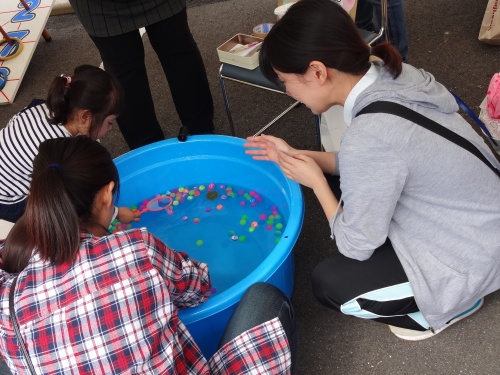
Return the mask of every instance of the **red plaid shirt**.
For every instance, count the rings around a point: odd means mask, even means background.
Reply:
[[[244,333],[220,349],[208,363],[177,314],[177,309],[202,304],[210,295],[210,283],[207,265],[188,258],[186,254],[174,251],[144,229],[135,229],[99,238],[83,232],[81,246],[76,261],[72,265],[53,266],[34,255],[26,269],[20,273],[15,295],[17,319],[31,359],[38,372],[44,374],[251,374],[284,374],[290,371],[291,359],[287,340],[279,320],[274,319]],[[0,270],[0,352],[13,373],[28,374],[26,365],[18,346],[10,320],[8,297],[12,276]]]

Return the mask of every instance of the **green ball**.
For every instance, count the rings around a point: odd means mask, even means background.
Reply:
[[[197,240],[196,243],[197,246],[202,246],[203,245],[203,241],[201,240]]]

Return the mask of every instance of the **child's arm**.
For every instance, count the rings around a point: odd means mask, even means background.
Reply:
[[[120,222],[124,224],[128,224],[132,222],[136,222],[140,221],[140,214],[137,212],[132,211],[130,208],[126,207],[120,207],[116,208],[118,209],[117,217]]]
[[[211,293],[211,283],[209,275],[208,265],[190,258],[185,252],[178,252],[170,248],[166,244],[143,228],[141,231],[148,254],[154,267],[164,279],[169,288],[172,300],[176,307],[181,308],[196,306],[206,301],[209,297]]]

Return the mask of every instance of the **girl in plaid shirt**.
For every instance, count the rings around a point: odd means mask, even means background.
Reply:
[[[111,157],[103,146],[87,137],[49,139],[41,144],[33,166],[32,183],[25,213],[15,225],[4,243],[0,243],[2,266],[0,273],[0,353],[14,374],[29,374],[29,360],[37,373],[57,374],[287,374],[291,372],[291,348],[293,329],[293,316],[290,302],[284,294],[269,284],[259,283],[249,289],[230,320],[218,351],[209,361],[205,358],[177,314],[178,309],[201,304],[209,298],[211,284],[207,265],[189,258],[187,254],[173,250],[144,228],[111,234],[107,230],[114,212],[114,198],[119,192],[118,173]],[[14,311],[29,358],[24,357],[14,330],[9,310],[9,290],[14,284]]]

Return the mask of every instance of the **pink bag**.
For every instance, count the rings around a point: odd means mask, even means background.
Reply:
[[[492,78],[489,85],[487,93],[487,108],[489,116],[493,119],[500,119],[500,73],[496,73]]]
[[[487,94],[480,106],[481,111],[479,117],[483,122],[495,140],[500,140],[500,72],[493,75],[488,88]]]

